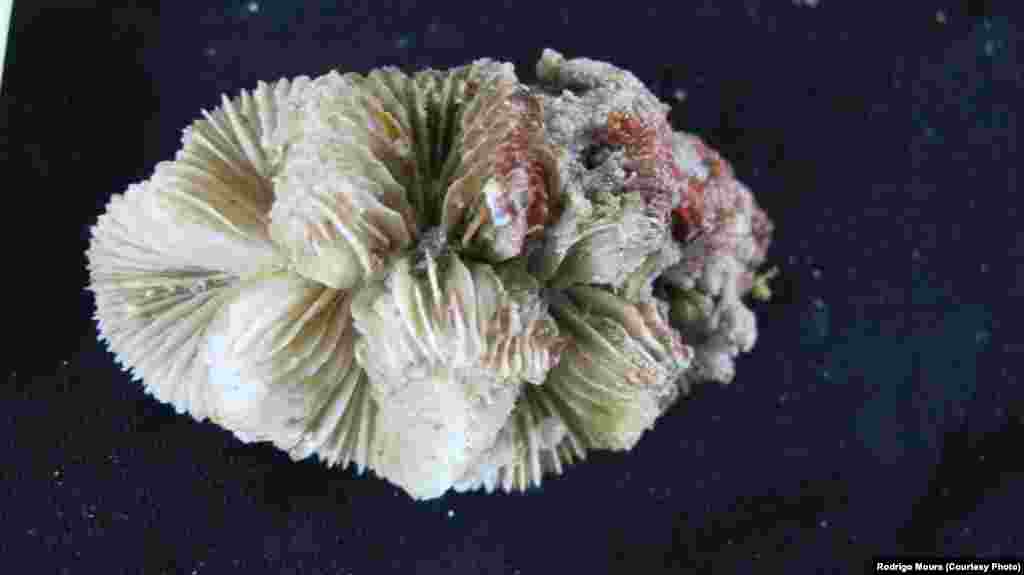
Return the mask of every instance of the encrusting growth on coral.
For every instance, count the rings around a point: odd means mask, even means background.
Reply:
[[[767,299],[773,271],[760,272],[774,227],[723,159],[694,136],[670,129],[666,107],[630,73],[608,64],[545,50],[537,66],[538,85],[519,83],[511,64],[484,59],[447,71],[425,70],[411,75],[394,68],[263,83],[223,102],[187,128],[174,160],[158,164],[151,177],[114,196],[94,227],[87,257],[100,337],[152,396],[199,420],[211,419],[245,441],[269,441],[298,460],[314,454],[329,464],[372,470],[418,499],[438,497],[450,490],[525,490],[597,449],[630,450],[670,405],[700,381],[731,382],[737,355],[753,348],[757,322],[742,298]]]

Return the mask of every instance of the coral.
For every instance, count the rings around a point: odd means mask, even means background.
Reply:
[[[150,394],[199,420],[210,419],[246,442],[267,440],[297,460],[314,454],[329,464],[369,469],[422,500],[451,490],[523,490],[599,449],[630,450],[671,404],[701,381],[732,381],[735,357],[754,346],[757,320],[742,298],[767,298],[773,271],[760,274],[773,226],[724,160],[694,136],[671,130],[665,106],[632,75],[611,65],[545,50],[537,66],[538,85],[522,85],[509,64],[483,59],[446,71],[427,70],[410,75],[394,68],[264,83],[222,103],[189,126],[173,161],[159,163],[150,178],[114,195],[93,229],[87,256],[100,338]]]

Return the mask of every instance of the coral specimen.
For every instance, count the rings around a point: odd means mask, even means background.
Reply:
[[[297,460],[315,454],[328,463],[372,470],[418,498],[438,497],[450,489],[523,490],[596,449],[629,450],[671,404],[699,381],[731,381],[735,357],[755,344],[755,319],[743,296],[767,297],[770,274],[759,274],[773,226],[723,159],[694,136],[671,131],[666,108],[631,73],[588,59],[570,59],[546,49],[537,66],[538,86],[520,84],[511,65],[483,59],[452,70],[407,74],[394,68],[258,84],[187,127],[175,160],[157,164],[152,177],[114,196],[92,231],[88,260],[100,337],[153,396],[198,419],[215,421],[244,441],[270,441]]]

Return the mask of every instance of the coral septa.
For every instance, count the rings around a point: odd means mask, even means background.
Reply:
[[[392,68],[265,83],[222,101],[186,129],[174,161],[157,164],[152,177],[113,197],[94,228],[87,255],[100,338],[149,393],[200,420],[209,417],[245,441],[270,441],[297,460],[315,454],[328,465],[374,471],[418,498],[435,498],[450,488],[519,491],[560,473],[594,449],[629,450],[677,398],[702,381],[731,382],[737,355],[751,351],[757,338],[756,318],[742,297],[766,298],[771,272],[759,275],[775,227],[724,159],[695,136],[671,130],[663,104],[632,74],[606,63],[545,50],[537,66],[538,86],[521,85],[511,64],[483,59],[452,69],[408,73]]]

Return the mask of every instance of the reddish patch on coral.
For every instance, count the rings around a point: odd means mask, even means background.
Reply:
[[[684,242],[690,241],[699,234],[708,223],[704,199],[705,193],[709,186],[721,186],[734,177],[733,170],[727,161],[716,151],[697,138],[693,138],[693,144],[702,163],[707,170],[708,175],[706,179],[686,178],[686,184],[681,202],[673,211],[674,218],[673,225],[673,236],[677,241]]]
[[[608,114],[603,139],[610,144],[623,146],[628,162],[625,167],[635,171],[626,182],[626,190],[641,192],[653,214],[667,222],[677,196],[682,195],[686,187],[686,178],[676,163],[672,149],[672,130],[666,119],[659,114],[637,115],[629,112],[613,111]]]
[[[691,198],[691,203],[681,203],[678,207],[673,210],[672,233],[675,240],[681,242],[687,242],[693,239],[699,232],[701,225],[701,211],[692,200],[698,200],[702,197],[698,194],[694,194]]]
[[[549,201],[549,193],[547,189],[547,176],[544,168],[538,161],[532,161],[528,167],[528,197],[529,205],[527,214],[528,234],[543,228],[548,221],[550,212]]]
[[[654,128],[640,118],[630,113],[618,111],[613,111],[608,114],[606,125],[606,139],[609,144],[625,146],[628,157],[640,157],[652,151],[656,134]]]
[[[494,164],[495,173],[509,197],[500,204],[514,221],[525,215],[526,233],[537,232],[547,224],[550,215],[548,179],[539,147],[543,132],[542,112],[539,101],[526,90],[517,90],[510,95],[506,102],[516,120],[505,140],[496,150]],[[525,204],[512,200],[514,196],[520,195],[525,192]]]

